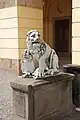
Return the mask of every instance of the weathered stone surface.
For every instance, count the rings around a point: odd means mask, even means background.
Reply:
[[[30,87],[28,91],[28,86],[30,85],[34,85],[32,86],[36,85],[50,83],[47,81],[41,81],[40,79],[40,82],[33,80],[35,79],[27,78],[28,79],[22,78],[18,78],[16,81],[12,82],[11,81],[11,86],[13,89],[13,97],[14,109],[16,113],[16,115],[21,116],[23,118],[27,118],[28,120],[28,100],[29,102],[28,93],[30,96],[29,92],[30,94]],[[33,105],[32,104],[31,102],[31,109]]]
[[[19,76],[21,71],[20,68],[20,60],[14,59],[0,58],[0,68],[8,70],[12,70],[15,71]]]
[[[0,8],[4,8],[5,6],[5,2],[2,0],[0,0]]]
[[[36,80],[32,78],[19,78],[13,82],[11,82],[11,87],[14,89],[19,90],[23,92],[28,93],[28,86],[31,85],[33,86],[38,85],[42,85],[43,83],[43,85],[47,83],[50,83],[50,81]]]
[[[21,62],[21,68],[23,74],[25,74],[21,76],[25,78],[27,76],[25,75],[31,76],[31,75],[35,77],[36,78],[42,77],[46,77],[46,75],[54,75],[55,73],[59,73],[59,59],[57,54],[55,50],[50,47],[46,42],[41,39],[41,36],[39,31],[37,30],[31,30],[27,32],[26,41],[26,45],[27,45],[23,52],[22,51]],[[38,64],[37,67],[36,69],[35,67],[35,63],[34,61],[36,60]]]
[[[2,8],[11,7],[16,5],[21,6],[25,6],[37,8],[41,8],[42,10],[43,4],[44,3],[40,0],[0,0],[0,8]]]
[[[16,106],[15,113],[16,111],[16,114],[24,118],[25,118],[25,114],[26,116],[25,111],[26,110],[25,106],[26,108],[25,103],[25,94],[21,92],[17,91],[14,90],[13,93],[13,97],[14,95],[13,100],[13,105]]]
[[[72,100],[72,81],[74,77],[74,75],[68,74],[63,74],[62,72],[62,74],[64,77],[57,76],[58,80],[53,76],[49,82],[49,78],[48,77],[48,81],[44,80],[45,79],[39,80],[35,80],[31,78],[18,78],[16,81],[12,82],[11,81],[11,86],[13,89],[13,99],[15,103],[14,106],[16,114],[29,120],[39,120],[37,119],[44,120],[51,119],[61,115],[67,115],[71,113],[73,109]]]
[[[17,4],[21,6],[25,6],[37,8],[43,8],[43,4],[42,0],[17,0]]]
[[[35,100],[35,118],[36,120],[39,119],[46,119],[44,120],[49,119],[54,118],[54,117],[59,115],[61,114],[65,116],[66,115],[71,113],[69,112],[72,112],[72,88],[71,81],[69,81],[70,79],[71,78],[67,79],[64,78],[64,81],[60,81],[54,82],[52,84],[50,83],[43,86],[44,85],[36,87],[34,91],[35,91],[34,94],[35,92],[34,100],[35,98],[34,102]]]
[[[15,0],[5,0],[5,8],[8,7],[16,6],[15,5]]]
[[[16,5],[16,0],[0,0],[0,8],[2,8],[11,7]]]

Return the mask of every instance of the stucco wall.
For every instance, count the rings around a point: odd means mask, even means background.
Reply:
[[[17,4],[17,0],[0,0],[0,9],[4,8],[11,7],[15,6]]]
[[[21,58],[21,54],[22,52],[26,47],[26,33],[30,30],[35,29],[39,30],[39,31],[41,35],[41,39],[43,36],[43,10],[41,9],[26,7],[18,6],[18,36],[19,40],[18,38],[19,48],[19,58]]]
[[[0,58],[5,58],[18,59],[18,26],[17,11],[17,7],[9,7],[11,8],[0,9]]]

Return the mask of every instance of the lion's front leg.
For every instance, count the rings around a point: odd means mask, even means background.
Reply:
[[[44,76],[44,72],[45,66],[44,56],[42,56],[39,60],[39,77]]]
[[[38,72],[35,72],[35,76],[36,78],[41,77],[45,75],[44,72],[44,71],[46,68],[45,58],[44,55],[40,57],[39,62],[39,67],[36,71]]]
[[[59,72],[59,67],[58,63],[59,61],[58,57],[56,53],[54,53],[52,57],[52,67],[51,74],[53,74]]]

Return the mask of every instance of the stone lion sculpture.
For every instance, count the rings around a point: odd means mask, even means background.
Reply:
[[[40,77],[44,77],[46,75],[53,75],[55,73],[59,72],[58,57],[54,49],[51,49],[49,45],[44,41],[40,39],[40,33],[36,30],[32,30],[28,32],[26,38],[27,49],[24,50],[22,54],[21,67],[22,73],[23,73],[22,77],[26,77],[27,75],[29,76],[31,75],[35,77],[36,78]]]

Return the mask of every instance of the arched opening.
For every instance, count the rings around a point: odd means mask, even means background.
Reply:
[[[63,64],[67,64],[72,62],[72,35],[72,0],[66,0],[65,2],[62,0],[44,0],[43,16],[44,35],[44,39],[51,47],[55,49],[60,59],[60,63],[61,65]]]

